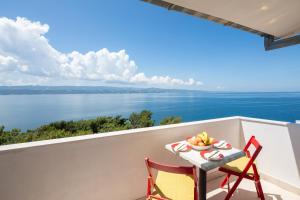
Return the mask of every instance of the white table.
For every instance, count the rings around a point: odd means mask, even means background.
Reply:
[[[171,146],[173,144],[169,144],[165,145],[165,148],[175,154],[186,160],[199,168],[199,172],[198,185],[199,189],[198,193],[199,197],[198,200],[206,200],[206,181],[207,171],[217,168],[229,162],[237,159],[244,156],[245,155],[244,151],[234,148],[227,150],[219,150],[224,156],[223,160],[217,161],[209,161],[201,157],[200,152],[192,149],[191,151],[185,152],[174,152]],[[179,141],[182,142],[186,142],[184,141]]]

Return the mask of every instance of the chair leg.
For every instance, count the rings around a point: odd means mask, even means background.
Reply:
[[[259,196],[261,200],[265,200],[263,191],[260,180],[258,180],[256,184],[257,184],[258,190],[260,194]]]
[[[255,182],[256,192],[257,190],[257,195],[260,199],[260,192],[258,188],[257,182]]]
[[[243,178],[241,175],[236,181],[232,188],[230,189],[225,199],[225,200],[229,200],[233,194],[234,192],[235,191],[242,180]]]
[[[151,179],[152,178],[148,177],[147,186],[147,194],[146,192],[147,197],[148,199],[151,194]]]
[[[230,184],[229,179],[228,177],[227,187],[228,193],[230,190]]]
[[[229,182],[230,174],[227,174],[225,178],[221,183],[220,187],[223,188],[227,182],[228,184]]]

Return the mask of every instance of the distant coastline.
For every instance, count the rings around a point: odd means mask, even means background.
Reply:
[[[122,87],[100,86],[0,86],[0,95],[27,95],[50,94],[124,94],[155,93],[197,93],[210,94],[208,93],[215,94],[213,93],[220,94],[224,93],[231,94],[242,94],[269,93],[267,94],[274,93],[300,93],[299,91],[289,91],[285,92],[279,91],[212,91],[200,90],[178,89],[168,89],[151,87],[147,88],[127,87]]]
[[[0,95],[20,95],[25,94],[23,95],[38,94],[116,94],[139,93],[168,93],[189,92],[205,92],[203,91],[195,90],[173,89],[151,88],[145,88],[123,87],[119,87],[99,86],[0,86]]]

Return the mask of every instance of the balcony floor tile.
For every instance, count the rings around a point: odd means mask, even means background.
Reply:
[[[262,186],[264,191],[265,197],[266,200],[300,200],[300,196],[297,195],[293,193],[287,191],[269,182],[262,180]],[[258,199],[254,184],[252,181],[247,180],[243,180],[234,194],[231,199],[234,200],[258,200]],[[225,189],[220,189],[219,187],[220,181],[221,183],[222,178],[218,178],[208,182],[208,188],[207,199],[210,200],[220,200],[224,199],[227,193],[227,187],[223,188]],[[231,186],[235,183],[233,179],[230,184]],[[145,200],[145,198],[141,198],[137,200]]]
[[[265,196],[265,200],[300,200],[300,196],[297,195],[293,193],[287,191],[269,182],[263,180],[261,181]],[[251,200],[258,199],[254,183],[252,181],[244,179],[241,183],[231,199],[234,200],[241,200],[239,199],[247,200]],[[224,199],[227,193],[227,186],[224,190],[219,188],[220,181],[221,183],[222,178],[218,178],[209,182],[208,187],[208,191],[207,198],[210,200],[217,200]],[[231,188],[232,187],[234,183],[234,179],[230,184]]]

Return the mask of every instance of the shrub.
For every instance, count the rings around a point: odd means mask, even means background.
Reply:
[[[129,119],[130,125],[131,123],[132,128],[139,128],[146,127],[150,127],[154,125],[154,120],[152,120],[152,112],[147,110],[143,110],[142,112],[138,113],[133,112],[130,116]]]
[[[31,130],[27,130],[26,132],[22,132],[21,130],[16,128],[6,131],[4,126],[0,126],[0,145],[28,142],[35,141],[51,139],[67,137],[90,134],[94,134],[98,133],[123,130],[134,128],[150,127],[154,125],[154,120],[152,120],[152,111],[144,110],[139,113],[132,113],[128,119],[120,116],[110,117],[112,116],[104,116],[93,119],[74,121],[59,121],[50,123]],[[181,118],[177,117],[168,117],[161,121],[160,124],[166,124],[177,123],[181,122]]]
[[[160,121],[160,125],[164,125],[173,124],[181,123],[182,121],[181,117],[175,116],[170,116],[165,118]]]

